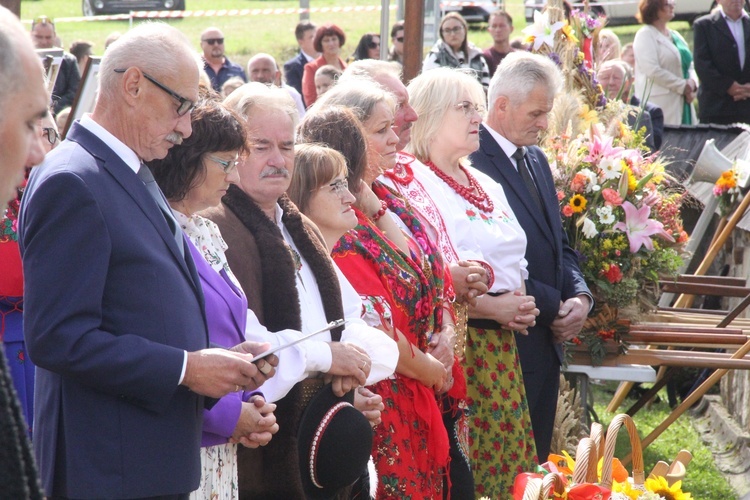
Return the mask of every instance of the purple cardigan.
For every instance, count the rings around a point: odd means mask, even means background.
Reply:
[[[235,286],[224,271],[216,272],[206,261],[201,253],[190,240],[186,238],[187,245],[190,249],[201,283],[205,299],[206,316],[210,343],[216,346],[231,347],[243,342],[246,323],[248,306],[247,299],[242,290]],[[205,447],[227,443],[233,433],[239,419],[243,397],[242,391],[223,396],[211,410],[204,410],[204,419],[201,445]]]

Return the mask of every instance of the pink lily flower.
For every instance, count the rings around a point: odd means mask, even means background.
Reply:
[[[614,157],[621,153],[625,149],[621,147],[612,147],[613,138],[607,135],[601,136],[598,134],[594,133],[588,156],[583,160],[592,163],[597,163],[601,158]]]
[[[614,229],[622,231],[626,233],[629,240],[631,253],[635,254],[643,246],[650,251],[654,250],[653,243],[650,236],[654,235],[659,236],[670,242],[674,242],[673,237],[664,230],[662,223],[649,219],[651,207],[645,204],[640,208],[636,208],[630,201],[626,201],[621,205],[625,212],[625,222],[619,222],[613,226]]]

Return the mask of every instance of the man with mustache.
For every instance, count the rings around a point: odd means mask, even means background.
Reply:
[[[164,157],[172,146],[191,134],[190,112],[198,95],[199,67],[188,40],[179,31],[163,23],[145,23],[127,33],[108,49],[100,67],[97,101],[93,113],[73,124],[64,142],[47,157],[43,167],[33,170],[22,203],[19,231],[25,281],[24,331],[29,355],[37,367],[36,377],[34,447],[46,496],[56,498],[185,498],[199,486],[202,410],[212,399],[246,388],[252,391],[272,375],[276,358],[253,365],[249,351],[260,353],[269,345],[246,342],[230,350],[209,348],[201,285],[181,231],[144,162]]]
[[[300,417],[311,396],[320,390],[323,380],[331,379],[334,392],[341,396],[392,375],[399,355],[396,344],[384,333],[369,327],[360,318],[362,306],[358,295],[331,260],[318,228],[298,210],[285,194],[290,184],[294,165],[295,128],[299,119],[294,102],[285,90],[255,82],[236,89],[224,103],[242,115],[246,123],[251,152],[238,166],[240,183],[230,186],[219,207],[206,210],[202,215],[217,223],[228,247],[225,257],[248,297],[248,304],[260,323],[272,333],[273,343],[284,343],[316,330],[333,320],[344,318],[348,324],[279,352],[279,373],[262,388],[268,402],[277,402],[276,413],[279,431],[266,448],[254,450],[238,449],[239,496],[246,498],[306,498],[301,477],[308,472],[299,468],[297,436]],[[370,408],[380,407],[380,397],[369,394],[368,399],[373,400]],[[249,340],[260,329],[247,331]]]

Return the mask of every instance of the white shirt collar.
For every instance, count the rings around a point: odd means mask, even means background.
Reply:
[[[727,15],[724,11],[722,6],[720,5],[719,4],[719,8],[722,15],[728,22],[740,22],[743,18],[747,18],[750,17],[747,12],[743,9],[740,17],[736,21],[731,19]]]
[[[519,148],[492,128],[484,121],[483,125],[498,144],[509,159],[512,159],[512,156],[515,152]]]
[[[310,62],[316,59],[317,57],[312,56],[308,54],[304,51],[300,49],[300,51],[307,60],[309,62]]]
[[[90,114],[85,114],[80,121],[80,125],[84,127],[101,140],[137,174],[141,166],[141,162],[136,153],[94,120]]]

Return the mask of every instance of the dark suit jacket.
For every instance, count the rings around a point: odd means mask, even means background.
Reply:
[[[742,84],[750,82],[750,19],[743,17],[742,21],[746,48],[744,68],[740,67],[737,44],[721,12],[719,10],[698,19],[694,24],[694,63],[696,72],[700,80],[698,95],[700,121],[704,123],[714,123],[727,124],[737,122],[750,123],[750,100],[736,101],[726,92],[734,81]]]
[[[664,115],[663,111],[659,106],[647,101],[643,107],[645,112],[647,112],[650,118],[651,127],[649,131],[653,137],[653,145],[655,150],[659,150],[662,144],[664,127]],[[633,95],[630,100],[630,104],[634,106],[641,107],[641,101]]]
[[[529,277],[526,283],[527,294],[534,296],[540,312],[536,326],[530,329],[528,336],[516,335],[523,372],[534,371],[539,367],[562,362],[562,346],[553,343],[552,333],[549,327],[559,311],[560,302],[581,294],[590,294],[579,268],[577,255],[570,247],[562,226],[554,182],[546,158],[538,147],[528,147],[528,159],[544,205],[544,212],[540,213],[530,196],[520,175],[487,129],[482,125],[480,129],[480,148],[471,155],[472,165],[501,184],[512,210],[526,234],[528,243],[525,256],[528,262]]]
[[[75,98],[80,81],[80,75],[78,65],[75,56],[66,52],[63,57],[56,81],[52,92],[53,109],[55,114],[59,113],[62,109],[71,106]]]
[[[301,50],[297,55],[291,59],[285,62],[283,66],[284,76],[286,84],[294,88],[303,96],[302,87],[302,79],[304,71],[304,66],[309,62]],[[303,98],[303,104],[304,102],[304,96]],[[307,107],[306,102],[305,105]]]
[[[186,493],[198,487],[200,474],[200,441],[204,398],[178,385],[185,352],[207,348],[208,340],[201,287],[189,250],[183,259],[162,213],[136,174],[102,141],[76,122],[63,143],[45,159],[44,167],[33,171],[23,199],[23,211],[19,222],[20,246],[24,261],[25,289],[24,331],[29,355],[37,366],[36,381],[34,447],[46,495],[76,498],[127,498]]]

